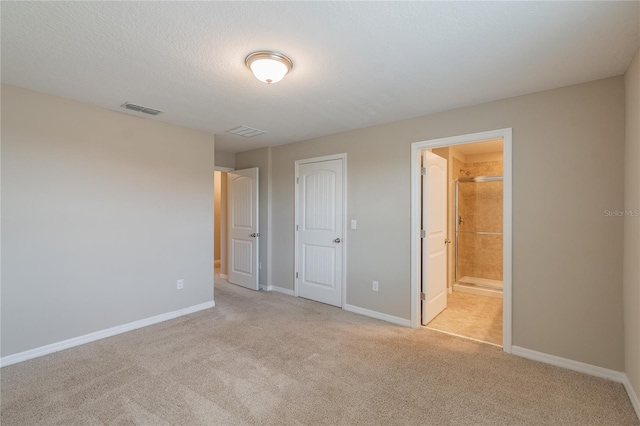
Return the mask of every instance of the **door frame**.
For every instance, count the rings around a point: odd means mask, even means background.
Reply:
[[[411,143],[411,327],[416,328],[420,327],[420,276],[421,272],[420,251],[420,166],[420,151],[424,149],[439,148],[503,138],[503,159],[504,163],[503,180],[503,350],[508,353],[512,353],[512,229],[513,225],[512,210],[512,127],[493,130]]]
[[[342,187],[343,217],[342,242],[343,246],[342,255],[342,275],[341,308],[344,309],[346,302],[346,291],[347,283],[346,279],[347,265],[347,245],[348,241],[347,234],[347,153],[336,154],[305,159],[301,160],[295,160],[294,165],[294,203],[295,208],[294,225],[294,238],[295,242],[294,247],[294,296],[298,298],[298,279],[295,275],[298,271],[298,250],[299,242],[298,233],[296,229],[299,223],[299,211],[298,207],[299,195],[299,189],[298,185],[299,175],[299,165],[304,164],[342,159]]]

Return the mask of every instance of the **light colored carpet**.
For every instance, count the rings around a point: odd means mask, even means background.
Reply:
[[[318,303],[274,293],[255,292],[220,282],[216,287],[215,308],[1,369],[1,425],[229,425],[233,424],[314,425],[318,424],[417,425],[513,425],[536,424],[563,425],[640,425],[622,385],[502,353],[499,348],[424,329],[402,328]]]
[[[429,323],[426,327],[461,335],[502,346],[503,308],[503,299],[455,291],[447,297],[447,308]]]

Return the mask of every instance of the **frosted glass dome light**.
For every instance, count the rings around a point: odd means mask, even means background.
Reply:
[[[287,57],[281,54],[269,51],[260,51],[249,54],[244,61],[247,66],[253,73],[257,79],[268,84],[279,82],[292,68],[292,61]]]

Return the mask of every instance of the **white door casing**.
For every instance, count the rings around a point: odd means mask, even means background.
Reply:
[[[296,196],[297,208],[296,237],[297,235],[296,295],[323,303],[341,307],[343,302],[344,212],[344,193],[343,158],[327,160],[297,163],[297,173],[296,177],[297,187]]]
[[[259,235],[258,222],[258,168],[249,168],[251,169],[238,170],[228,173],[227,192],[228,213],[227,217],[228,229],[228,251],[229,265],[228,270],[229,282],[254,290],[259,290],[258,251],[258,239]]]
[[[411,325],[416,328],[420,326],[421,318],[420,284],[421,280],[421,241],[419,232],[421,225],[421,193],[420,158],[422,150],[460,145],[498,139],[502,139],[503,143],[504,178],[503,183],[503,350],[507,353],[512,353],[512,329],[513,303],[512,298],[513,288],[513,256],[512,252],[513,240],[513,128],[507,128],[498,129],[411,143],[411,274]]]
[[[425,149],[423,153],[423,166],[425,171],[422,177],[422,222],[424,231],[422,241],[422,291],[425,296],[422,301],[422,323],[424,326],[447,307],[447,284],[446,280],[447,268],[447,247],[446,243],[447,237],[447,160]]]

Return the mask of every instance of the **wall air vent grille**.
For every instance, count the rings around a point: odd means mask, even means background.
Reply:
[[[126,102],[120,106],[126,109],[143,113],[151,115],[158,115],[162,113],[163,113],[163,111],[143,106]]]
[[[227,133],[231,133],[236,135],[246,137],[248,138],[265,134],[266,132],[260,130],[245,126],[239,126],[237,127],[226,131]]]

